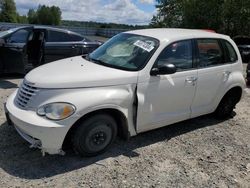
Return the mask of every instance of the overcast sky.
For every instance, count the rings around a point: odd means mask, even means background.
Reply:
[[[54,5],[60,7],[62,14],[62,18],[65,20],[91,21],[102,22],[124,23],[126,24],[148,24],[156,10],[154,4],[155,6],[155,0],[15,0],[17,9],[20,14],[27,14],[28,10],[32,8],[35,9],[37,8],[39,4],[44,5],[50,6]]]

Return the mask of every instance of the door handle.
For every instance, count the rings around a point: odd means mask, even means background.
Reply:
[[[17,50],[22,49],[24,49],[22,47],[12,46],[14,47],[9,47],[13,49],[19,49]]]
[[[197,77],[188,77],[184,80],[187,82],[193,82],[197,81]]]
[[[11,47],[10,49],[14,50],[15,51],[21,52],[25,49],[18,47]]]
[[[193,85],[194,86],[196,81],[197,81],[198,78],[196,77],[187,77],[185,80],[185,82]]]

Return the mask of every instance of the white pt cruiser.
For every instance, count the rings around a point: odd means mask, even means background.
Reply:
[[[8,122],[13,124],[20,135],[35,147],[40,148],[43,153],[56,154],[64,154],[63,147],[66,141],[70,141],[71,145],[78,154],[85,156],[93,156],[104,152],[118,136],[126,139],[143,132],[206,114],[213,113],[218,117],[223,118],[229,116],[241,98],[245,85],[241,56],[235,44],[228,36],[200,30],[172,29],[148,29],[125,32],[117,35],[86,57],[79,56],[58,61],[38,67],[26,75],[20,86],[8,99],[6,105],[6,115]]]

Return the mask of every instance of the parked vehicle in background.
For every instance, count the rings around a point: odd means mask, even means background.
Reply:
[[[80,55],[87,54],[91,52],[101,45],[102,43],[98,41],[92,41],[87,38],[80,35],[71,31],[53,28],[41,26],[33,26],[31,27],[21,27],[0,32],[0,73],[25,73],[33,68],[43,64],[62,59],[69,57]]]
[[[250,86],[250,62],[248,62],[247,68],[246,70],[246,74],[247,76],[246,75],[247,85]]]
[[[200,30],[174,29],[146,29],[121,33],[111,39],[86,57],[79,56],[59,61],[38,67],[27,74],[20,87],[8,99],[6,105],[6,117],[9,123],[14,125],[21,136],[35,147],[42,149],[42,153],[57,154],[62,154],[64,144],[69,140],[74,150],[84,156],[93,156],[102,153],[110,146],[117,136],[127,139],[140,133],[192,118],[206,114],[213,113],[219,118],[225,118],[230,117],[235,106],[240,101],[245,84],[242,62],[238,48],[228,36]]]
[[[238,47],[242,58],[242,61],[245,63],[249,63],[250,59],[250,37],[246,36],[238,36],[234,38],[234,40]]]

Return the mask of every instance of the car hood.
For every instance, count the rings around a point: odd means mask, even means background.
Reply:
[[[70,88],[89,87],[110,86],[114,85],[131,84],[137,82],[138,72],[126,71],[108,67],[91,62],[86,60],[80,56],[74,57],[61,60],[46,64],[34,69],[25,76],[25,82],[29,83],[35,87],[42,88]]]

